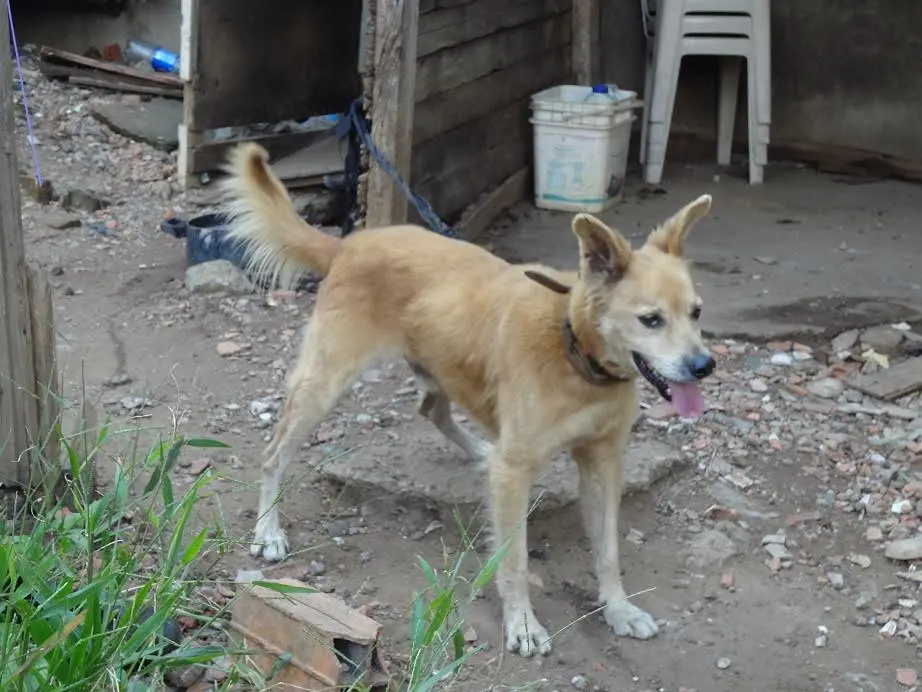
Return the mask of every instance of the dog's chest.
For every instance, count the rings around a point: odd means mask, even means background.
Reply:
[[[554,430],[556,439],[554,446],[565,447],[581,442],[609,438],[629,429],[638,415],[636,403],[631,397],[625,397],[615,402],[610,401],[593,403],[571,412],[558,421],[557,425],[548,429]]]

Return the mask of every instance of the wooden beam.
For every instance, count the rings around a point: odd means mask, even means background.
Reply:
[[[375,67],[371,112],[372,126],[372,138],[381,152],[406,181],[410,180],[414,114],[414,100],[417,60],[419,0],[380,0],[376,6]],[[381,167],[372,160],[369,175],[367,200],[366,227],[372,228],[403,222],[407,220],[407,199]]]
[[[67,484],[61,484],[61,448],[58,428],[61,418],[61,388],[57,369],[52,286],[46,272],[27,265],[26,271],[31,323],[34,376],[34,396],[38,406],[38,432],[32,441],[37,451],[32,460],[30,474],[30,484],[58,497],[67,492]]]
[[[571,39],[571,70],[576,84],[589,85],[596,83],[600,78],[599,24],[601,19],[598,0],[573,0],[571,20],[572,24]]]
[[[32,454],[31,445],[38,432],[39,413],[38,402],[33,391],[35,380],[32,346],[32,331],[21,213],[21,206],[16,149],[16,135],[12,81],[11,47],[8,32],[5,26],[0,31],[0,484],[22,486],[29,482]]]
[[[506,210],[526,197],[528,193],[529,185],[532,179],[530,166],[525,166],[514,173],[497,186],[483,195],[465,209],[457,226],[463,238],[471,242],[475,240]]]
[[[193,121],[197,88],[197,76],[199,41],[199,0],[181,0],[181,31],[180,74],[183,84],[183,121],[180,125],[178,133],[179,146],[177,168],[181,184],[184,189],[194,187],[198,181],[195,174],[194,150],[204,144],[204,135],[202,131],[195,129]]]

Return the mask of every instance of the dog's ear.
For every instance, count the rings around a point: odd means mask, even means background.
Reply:
[[[626,272],[632,256],[632,249],[629,242],[618,232],[610,228],[589,213],[578,213],[572,221],[572,230],[579,240],[580,252],[580,277],[594,277],[600,278],[607,282],[615,282],[621,279]]]
[[[702,195],[684,207],[659,227],[652,232],[648,238],[647,243],[665,252],[679,257],[683,256],[683,249],[684,239],[693,226],[709,212],[712,199],[710,195]]]

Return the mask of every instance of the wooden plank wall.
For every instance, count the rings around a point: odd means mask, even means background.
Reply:
[[[292,2],[288,0],[197,0],[197,18],[196,55],[188,58],[195,67],[192,76],[193,98],[184,124],[191,130],[198,131],[212,128],[305,118],[317,114],[342,111],[362,92],[357,63],[361,30],[362,0],[346,0],[342,2]]]
[[[468,205],[531,162],[533,149],[529,97],[544,88],[568,82],[570,71],[571,0],[420,0],[419,29],[412,166],[413,189],[430,201],[435,211],[448,222],[454,222]]]

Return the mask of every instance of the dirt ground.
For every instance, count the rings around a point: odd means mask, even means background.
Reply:
[[[625,500],[622,523],[625,584],[663,624],[659,638],[645,642],[616,639],[598,615],[582,617],[595,606],[592,561],[575,504],[538,511],[529,528],[536,611],[556,637],[554,652],[544,660],[525,660],[503,652],[499,603],[492,588],[465,613],[479,643],[488,643],[457,685],[464,690],[754,691],[881,692],[912,689],[919,660],[922,619],[917,577],[909,561],[885,558],[890,541],[917,535],[922,506],[922,404],[914,394],[888,405],[828,381],[829,365],[856,367],[828,353],[827,339],[806,346],[713,339],[721,369],[706,390],[711,409],[695,424],[671,418],[649,389],[642,391],[646,407],[634,436],[667,444],[681,462],[669,476]],[[364,375],[292,469],[283,508],[294,553],[285,563],[267,569],[244,548],[254,522],[258,465],[313,296],[197,295],[186,290],[184,244],[157,228],[166,212],[188,216],[209,209],[206,192],[182,193],[175,181],[175,157],[115,135],[88,115],[92,99],[115,99],[30,78],[30,94],[44,172],[62,196],[74,188],[109,203],[102,210],[64,212],[57,202],[43,209],[23,196],[28,259],[52,274],[66,396],[74,403],[83,387],[122,432],[142,427],[147,440],[176,423],[183,432],[220,438],[233,446],[232,453],[209,457],[209,465],[225,479],[201,508],[203,516],[217,516],[242,545],[221,563],[219,578],[243,569],[265,569],[267,576],[294,575],[364,606],[386,626],[385,654],[398,663],[407,649],[409,603],[425,582],[416,556],[440,565],[464,545],[450,504],[438,501],[442,484],[468,462],[415,413],[415,391],[405,366],[385,363]],[[341,485],[324,474],[322,461],[360,457],[386,477],[390,465],[425,458],[434,470],[428,492],[381,490],[373,484]],[[885,326],[838,350],[890,352],[894,362],[915,352],[902,331]],[[662,217],[642,188],[633,185],[625,201],[649,227]],[[23,127],[18,149],[23,174],[31,171]],[[468,504],[460,512],[476,531],[483,516]],[[112,458],[129,445],[127,431],[111,445]],[[205,464],[192,461],[179,475],[187,481]],[[545,225],[553,218],[567,234],[566,215],[539,215]],[[534,212],[519,212],[519,223],[528,223]],[[471,569],[486,555],[470,554]]]

